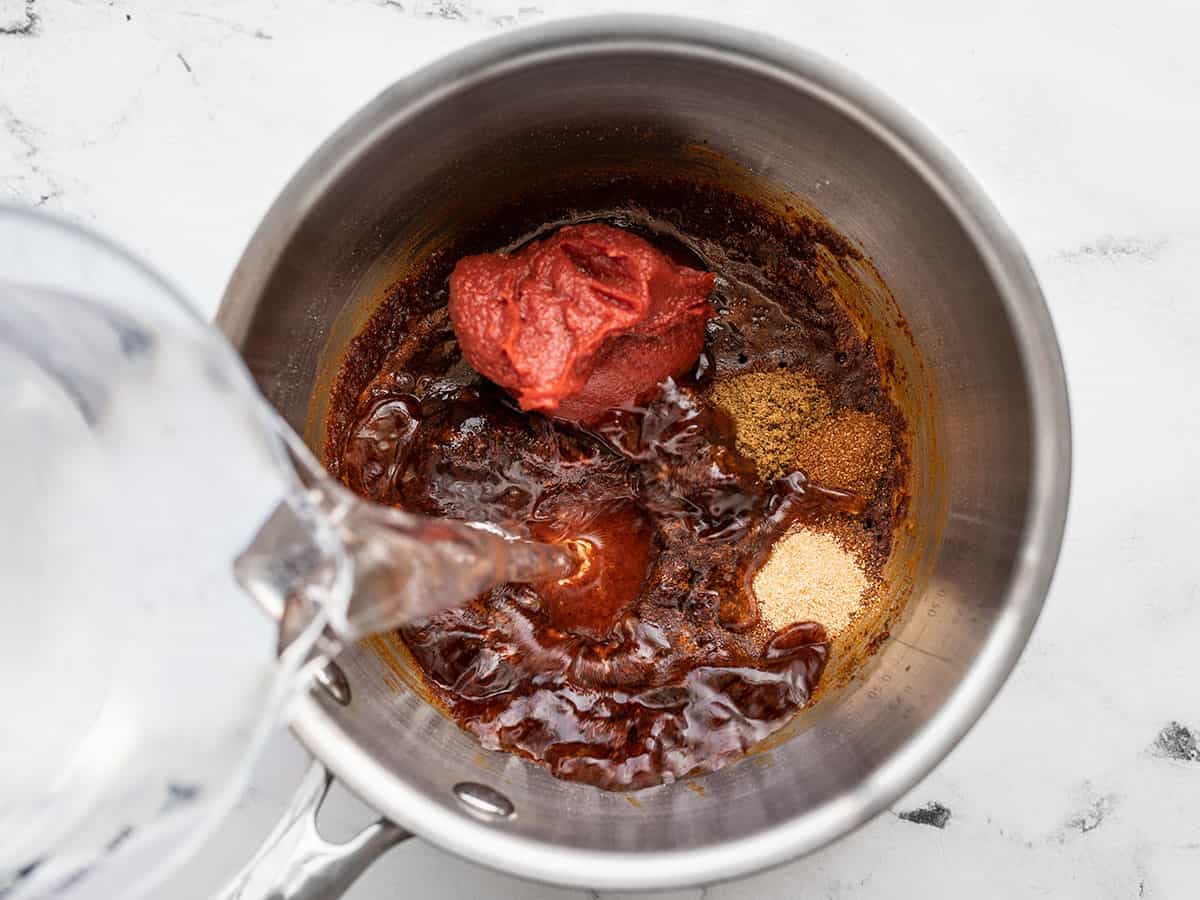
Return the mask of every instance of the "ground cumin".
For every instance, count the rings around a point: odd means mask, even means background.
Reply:
[[[736,426],[736,443],[738,451],[755,463],[760,478],[769,481],[796,469],[795,454],[805,433],[813,424],[829,415],[831,408],[828,397],[811,377],[802,373],[781,371],[743,374],[716,382],[711,389],[711,401],[733,419]]]
[[[754,576],[753,589],[758,601],[760,620],[775,631],[795,622],[814,621],[823,625],[830,639],[842,632],[867,600],[872,583],[856,559],[833,535],[801,527],[791,532],[775,544],[768,560]]]
[[[844,410],[816,424],[805,432],[795,450],[792,467],[801,469],[815,481],[823,485],[851,490],[865,497],[871,496],[890,459],[892,443],[888,426],[876,416],[852,410]]]

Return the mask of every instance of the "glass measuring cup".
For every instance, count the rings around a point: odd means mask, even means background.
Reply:
[[[332,481],[260,397],[232,347],[194,313],[170,285],[112,244],[69,224],[25,210],[0,207],[0,650],[6,702],[5,739],[0,742],[0,894],[10,897],[132,898],[142,895],[194,850],[240,794],[253,760],[299,684],[338,644],[470,597],[502,581],[566,573],[571,566],[564,552],[456,523],[414,517],[361,502]]]

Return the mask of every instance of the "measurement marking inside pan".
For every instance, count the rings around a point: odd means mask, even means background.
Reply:
[[[952,667],[956,664],[948,658],[933,652],[924,649],[909,643],[897,637],[895,637],[896,642],[910,649],[940,661]]]

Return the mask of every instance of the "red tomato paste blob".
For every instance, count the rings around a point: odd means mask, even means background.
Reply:
[[[706,321],[714,314],[707,298],[714,285],[715,275],[678,265],[642,237],[606,224],[591,223],[564,227],[545,240],[533,242],[514,253],[468,256],[459,261],[450,278],[449,314],[464,357],[477,371],[506,389],[524,410],[539,410],[574,422],[591,423],[609,410],[641,400],[668,377],[679,377],[693,366],[704,346]]]

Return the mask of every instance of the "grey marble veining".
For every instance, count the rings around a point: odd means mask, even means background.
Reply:
[[[276,192],[315,145],[371,95],[435,56],[492,33],[579,11],[646,9],[718,18],[801,43],[859,71],[921,117],[974,172],[1025,244],[1042,281],[1062,342],[1072,394],[1076,452],[1072,510],[1058,575],[1034,638],[1004,691],[969,736],[924,783],[862,830],[807,858],[742,881],[659,896],[732,900],[805,897],[1194,897],[1200,895],[1200,572],[1192,510],[1200,493],[1200,291],[1196,271],[1200,253],[1200,58],[1194,48],[1200,9],[1159,0],[1139,4],[1014,2],[986,7],[939,0],[885,6],[856,0],[819,6],[709,0],[579,2],[544,0],[271,0],[72,3],[65,0],[0,0],[0,198],[40,205],[101,228],[155,263],[211,314],[241,249]],[[587,897],[487,872],[417,841],[394,850],[349,893],[350,900],[392,897]],[[206,855],[203,866],[237,867],[283,807],[305,764],[298,746],[281,734],[236,815]],[[332,837],[367,819],[367,812],[343,794],[326,816]],[[189,897],[186,873],[170,896]]]

